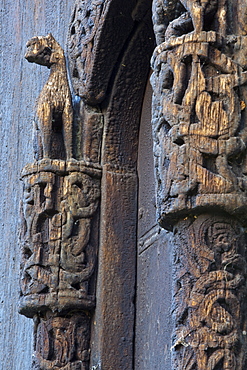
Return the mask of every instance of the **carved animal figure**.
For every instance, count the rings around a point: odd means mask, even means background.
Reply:
[[[68,82],[64,53],[61,47],[50,33],[46,36],[42,36],[34,37],[26,43],[28,50],[25,57],[29,62],[47,66],[50,70],[50,75],[39,96],[37,103],[37,130],[40,131],[41,144],[40,157],[49,158],[61,158],[60,154],[54,154],[52,147],[56,132],[60,131],[62,134],[64,145],[66,159],[72,158],[72,135],[73,113],[71,95]]]
[[[162,29],[161,25],[164,24],[168,27],[165,32],[165,40],[168,40],[172,36],[180,36],[194,30],[195,33],[199,33],[205,29],[205,23],[210,23],[217,12],[216,18],[224,18],[225,4],[225,0],[220,1],[218,0],[176,0],[172,1],[166,0],[153,0],[160,6],[158,7],[159,13],[153,15],[154,27],[158,44],[164,41],[162,34],[162,31],[164,34],[164,26]],[[223,29],[218,29],[219,33],[223,33]]]
[[[204,18],[205,16],[209,17],[213,15],[216,11],[217,9],[218,1],[216,0],[181,0],[181,2],[185,8],[185,9],[189,11],[193,23],[194,29],[196,33],[200,33],[203,29]]]

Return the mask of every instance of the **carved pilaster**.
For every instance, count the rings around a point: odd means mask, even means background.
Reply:
[[[21,244],[22,252],[20,312],[27,316],[36,318],[35,341],[35,353],[38,360],[34,362],[37,369],[72,369],[74,365],[79,369],[87,369],[89,358],[90,324],[91,312],[95,306],[95,291],[98,247],[98,209],[100,194],[101,169],[86,166],[84,162],[74,161],[51,160],[47,159],[28,165],[23,169],[22,178],[24,185],[24,194],[22,210],[22,233]],[[83,363],[82,367],[78,367],[79,363]]]
[[[154,28],[158,45],[153,54],[152,65],[154,71],[152,76],[153,96],[153,127],[158,219],[163,227],[175,231],[173,291],[173,312],[174,328],[172,349],[173,353],[172,369],[214,370],[218,369],[239,370],[246,368],[246,253],[245,228],[247,217],[246,147],[247,143],[246,98],[246,31],[243,26],[241,14],[247,6],[239,2],[235,10],[235,15],[239,13],[239,24],[229,21],[232,16],[232,5],[230,1],[204,1],[185,0],[168,2],[156,0],[153,4],[154,19]]]
[[[80,134],[84,134],[83,143],[78,135],[78,123],[73,118],[73,110],[63,50],[50,33],[45,37],[34,37],[27,44],[28,50],[26,56],[27,61],[47,66],[51,70],[49,78],[38,98],[34,132],[34,143],[35,159],[34,163],[26,165],[22,171],[21,178],[24,185],[24,192],[21,210],[22,219],[20,244],[22,252],[21,275],[21,293],[19,307],[20,313],[35,320],[34,340],[34,352],[33,369],[42,370],[60,369],[67,370],[89,370],[91,321],[95,306],[99,224],[99,203],[101,191],[101,167],[98,163],[102,129],[102,122],[96,108],[93,112],[84,111],[85,122],[80,122]],[[77,161],[73,156],[80,157]]]
[[[51,369],[72,370],[74,369],[87,370],[90,356],[90,351],[89,347],[90,343],[90,315],[83,312],[79,312],[76,314],[61,316],[54,316],[42,318],[38,317],[35,321],[35,341],[34,346],[35,354],[35,358],[33,362],[33,369]]]

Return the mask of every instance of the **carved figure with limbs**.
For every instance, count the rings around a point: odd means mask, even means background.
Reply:
[[[176,0],[172,1],[166,0],[153,0],[153,8],[158,10],[153,16],[154,27],[156,35],[157,43],[160,44],[164,41],[168,41],[171,36],[179,37],[180,36],[192,32],[199,35],[202,31],[209,31],[211,28],[210,24],[214,21],[218,33],[224,36],[226,31],[225,29],[226,25],[226,0]]]
[[[44,153],[39,156],[46,158],[54,158],[54,154],[52,152],[52,142],[54,134],[58,128],[61,130],[63,137],[66,159],[70,159],[73,155],[72,142],[72,135],[73,113],[71,95],[68,82],[65,59],[63,50],[51,34],[46,35],[48,36],[42,36],[34,37],[27,42],[27,46],[28,50],[25,57],[29,62],[46,66],[51,70],[50,75],[39,96],[37,103],[37,130],[40,130],[41,142],[41,151],[39,147],[39,152]],[[58,153],[56,157],[60,158]]]

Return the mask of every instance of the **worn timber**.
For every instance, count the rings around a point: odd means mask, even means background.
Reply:
[[[154,1],[154,28],[158,45],[154,52],[152,60],[153,72],[152,79],[153,91],[153,127],[156,182],[157,210],[160,225],[174,233],[173,261],[173,283],[172,314],[173,321],[172,350],[172,369],[219,370],[241,370],[247,367],[246,348],[246,251],[247,191],[246,174],[247,146],[246,93],[247,89],[246,54],[246,27],[243,22],[247,4],[240,1],[233,7],[233,1],[204,1],[182,0],[179,7],[178,2]]]
[[[139,122],[142,100],[149,69],[149,60],[154,46],[151,22],[151,1],[130,2],[123,7],[119,1],[107,1],[99,2],[90,0],[86,2],[76,1],[69,27],[68,44],[68,70],[66,70],[63,51],[52,35],[34,37],[28,43],[27,60],[50,68],[50,75],[38,99],[34,127],[34,162],[25,166],[22,172],[24,191],[22,206],[21,248],[22,252],[20,312],[35,320],[33,369],[36,369],[106,369],[132,369],[133,363],[135,300],[137,176],[136,172]],[[124,26],[119,32],[119,19]],[[116,46],[112,47],[112,38],[113,33]]]
[[[85,370],[89,368],[90,354],[90,339],[92,311],[95,307],[96,295],[96,278],[99,232],[99,210],[101,167],[96,163],[73,159],[73,113],[72,100],[68,82],[64,52],[52,35],[33,37],[27,44],[28,51],[25,56],[28,61],[43,65],[50,69],[50,75],[38,99],[36,117],[34,128],[34,162],[25,166],[22,173],[24,187],[21,211],[22,216],[21,235],[22,262],[21,267],[21,290],[19,311],[26,316],[34,318],[35,325],[33,369],[70,369],[75,368]],[[88,136],[88,141],[83,143],[85,147],[94,139]]]

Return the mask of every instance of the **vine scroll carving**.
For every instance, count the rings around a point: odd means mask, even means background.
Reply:
[[[174,231],[175,237],[173,272],[173,307],[172,312],[174,327],[172,349],[172,369],[201,370],[241,370],[247,368],[246,357],[246,239],[245,235],[247,195],[246,168],[247,123],[246,118],[247,93],[246,50],[246,27],[243,20],[247,5],[240,1],[233,10],[233,2],[224,0],[204,1],[190,0],[172,1],[154,0],[153,5],[153,18],[157,44],[152,59],[153,113],[152,117],[156,173],[157,205],[159,222],[165,228]],[[237,20],[233,20],[233,14]]]

